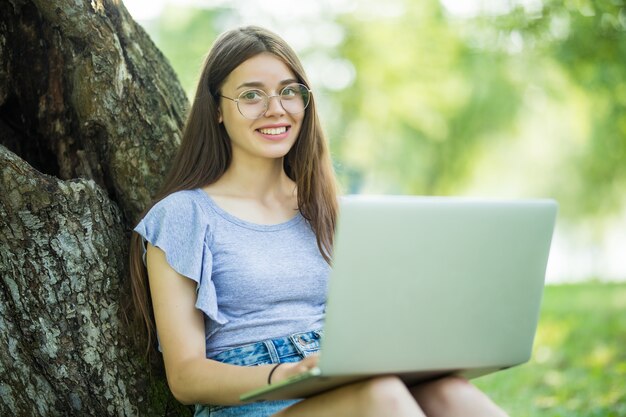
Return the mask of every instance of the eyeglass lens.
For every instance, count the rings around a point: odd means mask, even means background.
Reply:
[[[270,97],[262,90],[254,89],[242,92],[239,96],[237,101],[237,105],[240,112],[244,117],[252,119],[260,118],[267,110]],[[281,90],[279,95],[280,103],[285,111],[291,114],[295,114],[303,112],[308,105],[310,100],[310,92],[308,88],[301,84],[290,84]]]

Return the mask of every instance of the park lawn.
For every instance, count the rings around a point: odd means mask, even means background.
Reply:
[[[538,329],[531,360],[526,364],[504,371],[475,379],[474,383],[487,393],[513,417],[574,417],[626,417],[626,283],[607,283],[589,282],[580,284],[548,285],[545,290]]]

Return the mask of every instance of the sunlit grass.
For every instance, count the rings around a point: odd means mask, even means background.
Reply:
[[[547,286],[544,298],[540,322],[535,342],[533,356],[529,363],[509,370],[477,379],[475,383],[514,417],[530,416],[561,417],[583,416],[588,417],[626,417],[626,284],[585,283],[572,285]]]

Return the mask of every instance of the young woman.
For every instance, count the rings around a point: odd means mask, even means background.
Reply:
[[[316,110],[314,95],[300,63],[292,49],[277,35],[257,27],[246,27],[226,32],[216,41],[205,62],[194,101],[184,131],[181,147],[157,200],[137,226],[132,239],[131,258],[133,295],[136,307],[145,322],[151,340],[157,333],[170,389],[180,402],[196,405],[196,416],[486,416],[506,415],[470,383],[457,378],[446,378],[410,388],[394,377],[378,378],[350,385],[301,401],[283,401],[241,404],[238,399],[241,393],[291,376],[315,366],[323,324],[326,287],[337,207],[336,189],[329,155]]]

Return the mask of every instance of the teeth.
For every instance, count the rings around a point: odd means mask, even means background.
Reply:
[[[258,129],[262,134],[273,135],[278,135],[286,132],[287,128],[288,127],[281,127],[277,128],[259,129]]]

